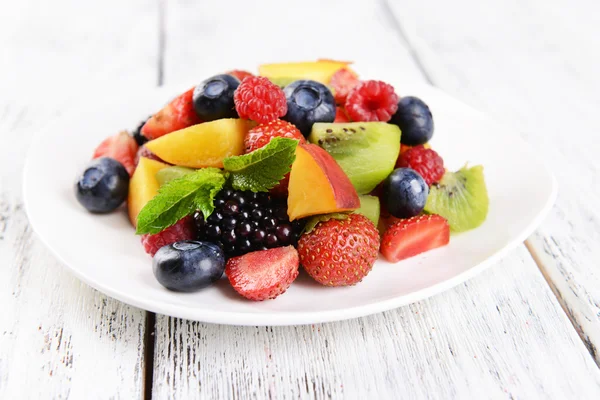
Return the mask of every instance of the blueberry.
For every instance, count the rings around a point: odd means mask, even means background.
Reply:
[[[391,118],[390,123],[395,124],[400,127],[402,133],[401,138],[401,143],[412,146],[427,143],[433,135],[434,131],[434,124],[432,114],[428,106],[420,99],[416,97],[408,96],[401,98],[398,104],[398,110]]]
[[[158,250],[153,259],[153,272],[159,283],[168,289],[176,291],[189,292],[201,289],[212,284],[221,278],[225,268],[225,257],[220,247],[212,243],[186,240],[164,246]]]
[[[310,80],[298,80],[285,87],[284,92],[286,96],[288,110],[283,119],[294,124],[306,137],[310,134],[313,124],[317,122],[333,122],[335,118],[336,110],[334,98],[330,90],[324,85],[318,82]]]
[[[240,82],[238,79],[230,75],[222,74],[210,78],[195,87],[193,94],[193,105],[197,115],[204,121],[211,121],[224,118],[234,118],[238,117],[235,107],[233,95]]]
[[[78,179],[75,185],[75,191],[76,197],[80,204],[89,211],[95,213],[106,213],[114,210],[122,204],[127,198],[129,185],[129,174],[121,163],[111,158],[103,157],[91,161]]]
[[[383,194],[382,196],[383,202],[387,209],[394,217],[401,218],[409,218],[421,213],[426,203],[429,190],[428,186],[422,177],[415,171],[409,168],[397,168],[386,179],[383,184]]]

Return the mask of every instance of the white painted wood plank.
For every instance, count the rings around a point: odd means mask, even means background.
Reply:
[[[21,175],[27,147],[35,131],[50,122],[69,105],[69,99],[95,95],[93,88],[105,79],[154,84],[156,80],[157,24],[157,5],[143,1],[128,2],[106,1],[97,4],[63,0],[6,2],[0,14],[0,158],[0,303],[3,307],[0,322],[0,398],[142,398],[144,390],[144,360],[145,312],[113,300],[81,283],[60,265],[32,232],[24,212],[21,194]]]
[[[552,168],[559,183],[558,201],[550,216],[529,240],[529,244],[552,288],[595,359],[600,364],[600,277],[597,265],[600,258],[600,219],[597,209],[600,198],[600,164],[597,159],[600,149],[597,131],[600,124],[600,97],[600,51],[600,3],[593,0],[583,0],[578,2],[533,0],[513,0],[495,3],[467,0],[448,2],[426,1],[414,2],[390,0],[391,5],[413,47],[424,63],[435,84],[519,131],[525,139],[534,145]]]
[[[344,322],[298,327],[231,327],[182,321],[158,316],[153,394],[157,397],[188,398],[357,398],[421,398],[438,399],[461,398],[598,398],[600,394],[600,373],[573,329],[565,329],[569,322],[536,269],[527,266],[532,261],[522,246],[513,256],[457,289],[395,311]]]
[[[159,398],[299,398],[366,398],[376,393],[382,398],[451,398],[470,397],[565,398],[596,397],[600,395],[598,370],[555,300],[526,249],[522,246],[493,269],[455,290],[409,307],[357,320],[315,326],[259,328],[210,325],[157,316],[153,394]],[[167,3],[166,22],[165,81],[200,81],[195,65],[217,72],[267,61],[307,59],[325,57],[383,63],[397,67],[399,73],[416,80],[424,79],[411,55],[411,50],[395,31],[388,9],[379,3],[331,1],[287,2],[284,13],[280,2],[250,2],[232,1],[210,4],[181,1]]]

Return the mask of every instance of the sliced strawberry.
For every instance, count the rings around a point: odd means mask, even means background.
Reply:
[[[241,295],[251,300],[258,301],[275,298],[286,291],[298,275],[299,259],[296,249],[292,246],[287,246],[266,250],[256,251],[232,258],[227,261],[225,272],[233,288]]]
[[[135,159],[138,148],[138,146],[134,138],[129,135],[127,131],[122,131],[115,135],[107,138],[96,148],[92,158],[95,159],[101,157],[110,157],[120,162],[127,170],[130,176],[133,174],[136,164]]]
[[[333,74],[329,84],[334,90],[334,96],[336,103],[341,105],[345,104],[346,99],[349,93],[360,81],[356,73],[352,69],[348,68],[342,68]]]
[[[150,140],[155,139],[164,135],[202,122],[194,110],[192,97],[193,96],[194,87],[171,101],[168,105],[152,116],[144,125],[141,130],[141,133]]]
[[[446,219],[438,215],[433,214],[416,216],[409,219],[400,220],[389,227],[383,236],[380,248],[382,254],[389,262],[396,262],[448,244],[450,239],[450,232],[449,225]]]
[[[334,121],[336,123],[343,123],[350,122],[350,119],[348,118],[346,113],[343,107],[339,106],[337,107],[336,108],[336,115]]]

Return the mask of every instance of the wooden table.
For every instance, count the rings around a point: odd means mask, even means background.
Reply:
[[[600,231],[600,172],[598,130],[600,123],[600,8],[597,0],[395,1],[306,0],[293,2],[228,0],[218,2],[147,0],[89,2],[62,0],[5,1],[0,16],[0,398],[207,398],[509,398],[600,399],[600,274],[598,270]],[[235,327],[205,324],[156,315],[115,301],[79,282],[55,260],[32,232],[22,207],[21,176],[25,154],[34,133],[95,92],[93,87],[114,85],[116,97],[123,85],[144,87],[205,78],[195,72],[221,66],[289,59],[313,59],[321,56],[386,63],[408,79],[429,82],[512,127],[537,149],[554,170],[560,186],[558,203],[537,232],[498,264],[459,287],[419,303],[369,317],[342,322],[300,327]],[[498,149],[505,152],[507,164],[511,159],[511,149]]]

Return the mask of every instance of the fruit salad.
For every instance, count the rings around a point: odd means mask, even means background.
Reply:
[[[132,132],[123,131],[104,140],[93,153],[92,160],[78,176],[74,194],[81,205],[91,213],[109,213],[126,203],[129,219],[144,249],[152,259],[153,272],[158,282],[168,290],[183,292],[202,290],[225,276],[238,294],[254,302],[278,297],[288,289],[303,268],[317,283],[333,287],[359,284],[370,272],[380,257],[392,264],[448,244],[452,234],[477,228],[486,219],[489,201],[482,166],[464,167],[457,171],[447,171],[442,158],[429,143],[434,133],[434,118],[425,100],[399,92],[387,82],[360,79],[348,61],[322,60],[310,62],[259,65],[258,74],[235,69],[209,78],[181,94],[142,123]]]

